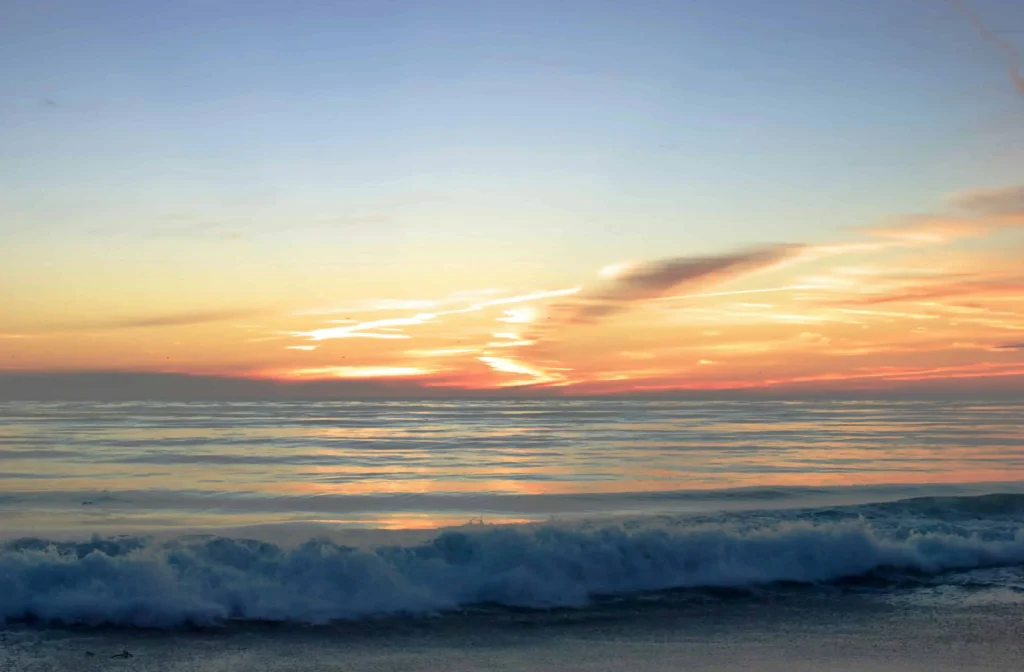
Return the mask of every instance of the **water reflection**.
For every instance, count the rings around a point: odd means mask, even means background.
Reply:
[[[96,492],[168,493],[166,499],[135,502],[136,511],[116,513],[123,518],[211,520],[223,514],[224,501],[262,501],[256,520],[278,519],[285,500],[291,515],[319,512],[324,498],[375,498],[380,515],[364,514],[378,523],[399,526],[464,517],[480,496],[529,497],[584,495],[603,496],[717,488],[1002,481],[1024,479],[1024,407],[1018,404],[814,402],[661,402],[554,400],[548,401],[124,404],[0,403],[0,513],[25,517],[23,496],[31,496],[37,517],[113,517],[112,509],[86,502]],[[410,496],[444,496],[456,512],[401,510]],[[206,511],[180,504],[186,492],[206,493],[211,499]],[[93,507],[88,514],[69,507]]]

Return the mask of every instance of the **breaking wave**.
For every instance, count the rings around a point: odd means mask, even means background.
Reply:
[[[720,524],[678,529],[585,529],[554,526],[460,528],[441,532],[426,543],[356,548],[317,538],[291,547],[250,539],[194,536],[159,542],[144,537],[96,538],[86,542],[56,542],[25,538],[0,545],[0,620],[33,620],[45,623],[111,624],[141,627],[172,627],[187,624],[214,625],[237,619],[313,623],[390,614],[430,613],[483,604],[537,608],[583,606],[597,597],[678,588],[755,587],[781,582],[826,583],[893,572],[935,575],[950,571],[1024,564],[1024,528],[1004,526],[998,533],[885,529],[863,518],[822,523],[791,521],[751,529]],[[936,507],[993,513],[984,503],[906,501],[904,508]],[[999,505],[1016,509],[1024,499],[1000,500]]]

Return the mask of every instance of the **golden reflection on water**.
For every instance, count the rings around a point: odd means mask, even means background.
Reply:
[[[334,518],[312,519],[306,522],[341,525],[346,527],[357,526],[371,526],[376,529],[395,530],[425,530],[441,528],[465,526],[471,529],[480,528],[488,524],[523,524],[536,522],[539,518],[512,517],[499,515],[483,516],[468,516],[426,512],[424,513],[401,513],[359,518]]]
[[[765,487],[952,483],[1024,480],[1024,408],[1015,405],[839,404],[548,403],[519,407],[514,403],[445,402],[433,404],[314,405],[275,405],[175,407],[172,414],[158,403],[120,415],[109,408],[93,416],[76,406],[74,419],[62,419],[60,405],[47,407],[28,422],[15,418],[0,429],[0,493],[17,499],[18,493],[67,493],[65,504],[101,491],[159,493],[196,493],[202,503],[209,494],[209,517],[224,503],[262,497],[271,510],[279,498],[380,497],[401,509],[403,497],[447,495],[471,508],[474,496],[602,495],[760,486]],[[465,522],[463,514],[422,512],[318,516],[346,524],[373,519],[384,526],[408,528]],[[234,520],[259,520],[262,514],[237,511]]]
[[[273,465],[233,464],[224,468],[198,464],[152,465],[64,462],[51,478],[38,478],[38,460],[8,460],[3,466],[0,488],[3,492],[40,492],[54,489],[84,491],[115,489],[148,490],[190,490],[213,486],[221,492],[262,492],[272,495],[348,495],[449,493],[456,494],[493,493],[517,495],[636,492],[756,486],[826,486],[879,484],[980,482],[1024,479],[1024,464],[1004,464],[1006,453],[990,448],[963,451],[955,456],[919,447],[881,455],[877,449],[817,448],[747,451],[732,455],[721,451],[695,451],[677,455],[651,454],[633,450],[606,456],[602,465],[594,457],[570,456],[551,465],[516,466],[516,460],[506,455],[496,464],[454,465],[441,458],[433,464],[403,463],[407,456],[395,456],[396,464],[345,465],[342,455],[334,465]],[[423,451],[416,459],[426,461],[430,457]],[[535,462],[537,458],[524,455],[522,460]]]

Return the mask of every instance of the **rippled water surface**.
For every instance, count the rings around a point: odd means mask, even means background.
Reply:
[[[332,520],[357,526],[411,528],[458,523],[479,516],[489,521],[535,520],[559,516],[675,513],[740,500],[769,501],[798,493],[836,494],[836,486],[876,486],[871,497],[932,492],[939,485],[1024,480],[1024,405],[951,402],[777,402],[549,401],[485,401],[262,403],[0,403],[0,512],[11,529],[50,527],[142,528]]]

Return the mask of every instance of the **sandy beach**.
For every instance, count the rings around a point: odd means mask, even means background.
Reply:
[[[632,670],[639,672],[670,670],[879,670],[935,672],[941,670],[1019,670],[1024,658],[1024,603],[1004,594],[946,596],[908,593],[902,601],[866,594],[809,595],[799,590],[790,595],[767,597],[747,596],[650,603],[627,603],[599,608],[545,612],[482,612],[303,628],[291,626],[253,625],[206,630],[143,631],[130,629],[8,630],[0,669],[25,672],[119,670],[146,672],[208,672],[229,670],[260,672],[444,670],[450,672],[489,670]],[[113,658],[125,649],[132,657]]]

